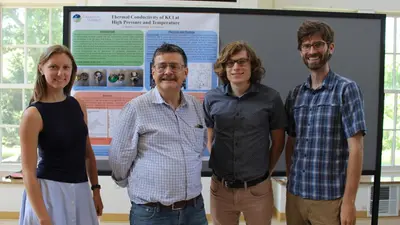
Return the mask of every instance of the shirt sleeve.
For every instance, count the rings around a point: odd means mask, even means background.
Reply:
[[[112,178],[118,186],[125,187],[128,185],[128,178],[130,170],[132,166],[137,155],[138,134],[137,127],[137,116],[134,104],[132,102],[128,102],[121,111],[119,115],[116,126],[112,135],[112,140],[110,145],[109,154],[109,163],[111,168],[112,174]]]
[[[286,132],[289,136],[294,137],[296,137],[296,129],[294,115],[293,111],[294,101],[295,100],[292,95],[293,91],[289,91],[285,101],[285,113],[287,120]]]
[[[273,101],[275,102],[273,104],[274,106],[272,114],[269,119],[270,129],[273,130],[277,129],[281,129],[285,128],[287,124],[287,120],[283,103],[279,93],[277,93]]]
[[[361,131],[365,135],[367,130],[366,125],[364,109],[364,104],[362,92],[358,86],[355,82],[350,82],[345,88],[343,94],[341,113],[342,113],[342,122],[344,129],[344,133],[346,138],[350,138],[358,132]]]
[[[209,102],[209,96],[206,94],[203,101],[203,112],[204,110],[205,123],[208,128],[213,128],[214,126],[214,121],[211,115],[210,114],[211,108]]]

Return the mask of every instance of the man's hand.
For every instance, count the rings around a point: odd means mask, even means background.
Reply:
[[[354,203],[348,202],[343,202],[341,206],[341,207],[340,217],[341,225],[355,225],[356,223],[356,208]]]

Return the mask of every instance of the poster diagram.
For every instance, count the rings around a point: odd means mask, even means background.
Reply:
[[[188,66],[190,72],[188,75],[188,89],[193,90],[210,90],[212,87],[212,80],[210,76],[208,75],[212,73],[212,68],[213,64],[209,63],[190,63]]]
[[[96,157],[107,157],[108,147],[111,141],[113,132],[118,115],[123,106],[132,99],[154,88],[154,83],[151,72],[153,55],[155,50],[164,43],[170,43],[178,45],[184,50],[187,56],[189,73],[182,87],[182,91],[195,96],[202,101],[205,93],[217,86],[218,79],[213,70],[213,65],[218,57],[219,45],[219,14],[185,13],[157,13],[113,12],[71,12],[71,18],[70,46],[78,67],[77,75],[72,92],[86,103],[88,111],[88,121],[89,135]]]

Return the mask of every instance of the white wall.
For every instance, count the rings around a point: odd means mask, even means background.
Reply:
[[[125,188],[120,188],[112,181],[110,177],[104,176],[99,176],[99,182],[102,186],[101,192],[104,208],[103,213],[121,214],[128,214],[130,209],[130,201]],[[22,195],[24,188],[23,184],[0,184],[0,212],[19,212],[21,205]],[[207,213],[209,213],[209,192],[210,178],[202,178],[203,188],[203,193]]]
[[[34,4],[43,5],[52,5],[56,4],[60,5],[85,5],[87,1],[88,0],[0,0],[0,5],[36,5]]]
[[[102,186],[101,194],[104,206],[104,213],[121,214],[129,214],[130,204],[127,194],[126,189],[119,187],[113,183],[109,177],[101,176],[100,175],[99,182]],[[24,189],[22,184],[0,184],[0,212],[19,212],[21,205],[22,193]],[[275,206],[279,212],[285,213],[286,197],[286,188],[273,180],[274,202]],[[360,185],[356,200],[356,211],[367,211],[369,203],[369,187],[372,185]],[[202,193],[204,198],[206,213],[209,214],[210,210],[209,192],[210,178],[202,178],[203,189]],[[399,207],[400,205],[400,198],[399,200]]]
[[[241,0],[237,3],[217,2],[207,2],[191,1],[167,0],[87,0],[89,6],[90,5],[116,6],[160,6],[164,5],[169,6],[195,7],[222,7],[235,8],[233,7],[240,8],[258,8],[258,4],[259,0]],[[273,3],[272,0],[264,0],[264,1]]]
[[[370,10],[384,12],[396,12],[400,13],[400,1],[398,0],[335,0],[334,1],[330,0],[239,0],[238,6],[244,8],[265,8],[288,9],[310,9],[308,8],[331,10]],[[0,4],[21,4],[26,3],[31,5],[34,4],[52,4],[65,3],[69,4],[74,3],[80,5],[89,5],[96,6],[100,5],[105,6],[117,5],[121,6],[144,5],[160,5],[162,4],[180,6],[184,5],[191,6],[195,5],[204,6],[218,6],[227,7],[231,5],[227,3],[214,3],[198,2],[194,1],[190,2],[181,2],[178,0],[0,0]]]
[[[274,0],[274,7],[279,9],[280,8],[304,8],[302,9],[311,8],[317,8],[329,10],[370,10],[384,12],[400,12],[400,0],[378,0],[380,1],[374,0]]]
[[[86,0],[88,5],[119,6],[127,6],[154,5],[183,6],[221,7],[257,8],[296,9],[305,10],[309,8],[333,11],[337,10],[344,11],[342,10],[355,11],[359,10],[366,11],[393,12],[400,12],[400,0],[382,0],[378,1],[374,0],[300,0],[239,0],[239,4],[229,3],[214,3],[198,2],[194,1],[184,2],[177,0]],[[60,1],[67,1],[65,0],[57,0]],[[12,1],[14,0],[7,0]]]
[[[369,188],[371,187],[371,184],[360,184],[359,189],[357,193],[356,200],[356,210],[359,211],[368,211],[368,208],[370,196]],[[272,182],[274,194],[274,202],[275,206],[278,211],[283,213],[285,212],[286,200],[286,189],[287,188],[275,181]],[[400,198],[399,200],[399,206],[400,204]]]
[[[294,9],[308,9],[313,8],[329,10],[347,10],[351,11],[364,10],[370,10],[382,12],[396,12],[400,13],[400,0],[382,0],[378,1],[372,0],[310,0],[239,0],[238,4],[218,3],[192,2],[188,2],[153,0],[0,0],[0,5],[14,5],[12,4],[24,5],[41,4],[39,5],[52,4],[61,4],[70,5],[74,3],[78,5],[105,6],[130,6],[149,5],[154,6],[163,4],[171,6],[183,6],[196,7],[200,6],[209,7],[218,7],[259,8]],[[100,177],[100,183],[102,186],[102,194],[104,206],[104,213],[128,213],[129,209],[129,200],[125,189],[118,188],[109,177]],[[0,212],[18,212],[20,208],[21,196],[23,189],[23,185],[0,184]],[[367,186],[361,186],[357,196],[356,206],[358,211],[365,211],[369,202],[368,190]],[[280,211],[284,213],[286,191],[283,187],[274,183],[275,199],[276,208]],[[205,198],[206,208],[207,213],[209,213],[209,192],[210,178],[202,178],[203,188],[203,194]]]

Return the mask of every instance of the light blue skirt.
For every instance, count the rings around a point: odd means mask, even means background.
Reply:
[[[41,189],[44,202],[48,212],[52,220],[52,225],[97,225],[99,224],[92,196],[88,182],[80,183],[65,183],[42,179],[38,179]],[[20,212],[19,225],[40,225],[39,221],[30,203],[25,190],[23,193],[21,210]]]

